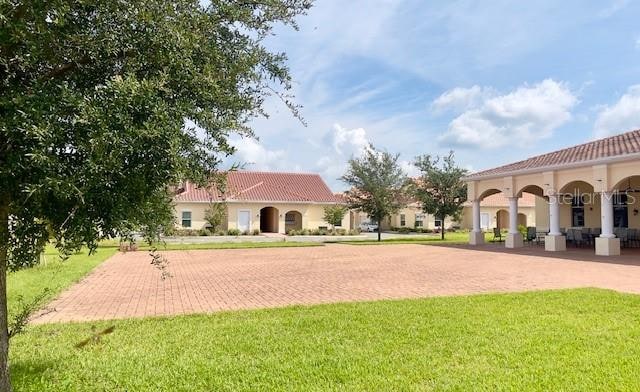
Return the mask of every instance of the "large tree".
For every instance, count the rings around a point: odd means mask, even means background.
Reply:
[[[253,1],[213,0],[205,2],[197,0],[0,0],[0,391],[11,390],[7,363],[9,336],[6,293],[6,272],[35,264],[45,242],[52,238],[63,255],[84,245],[92,249],[105,237],[126,236],[133,230],[141,230],[153,239],[161,225],[173,221],[170,185],[188,179],[203,185],[224,157],[234,153],[227,139],[232,132],[251,138],[250,119],[262,113],[263,102],[268,95],[277,94],[295,111],[288,98],[290,79],[283,54],[269,52],[263,42],[276,23],[294,24],[294,18],[309,9],[311,0],[273,0]]]
[[[433,215],[441,221],[441,237],[444,241],[445,235],[445,218],[450,217],[458,220],[462,211],[462,206],[466,199],[466,185],[461,179],[467,174],[466,170],[461,168],[456,165],[453,151],[449,155],[442,158],[425,155],[416,158],[415,165],[421,172],[421,176],[415,183],[415,195],[422,205],[423,211]]]
[[[344,194],[350,208],[364,212],[378,224],[378,241],[381,241],[381,233],[382,221],[398,211],[406,205],[408,180],[398,161],[399,157],[386,151],[380,151],[369,145],[361,157],[349,159],[347,172],[340,178],[351,188]]]

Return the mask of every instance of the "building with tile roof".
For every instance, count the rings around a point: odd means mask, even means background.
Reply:
[[[237,229],[243,232],[259,231],[269,233],[285,233],[290,230],[313,229],[328,227],[328,223],[323,220],[325,206],[345,203],[341,197],[334,194],[318,174],[245,171],[227,172],[226,189],[222,192],[214,187],[206,188],[197,187],[190,183],[186,183],[177,190],[175,197],[177,223],[180,228],[199,229],[206,227],[205,214],[212,203],[226,203],[226,221],[221,230]],[[348,229],[350,225],[349,214],[346,214],[341,227]]]
[[[509,233],[506,243],[506,247],[513,248],[523,246],[522,239],[517,231],[518,221],[518,208],[525,194],[536,195],[536,222],[539,230],[549,233],[545,238],[545,248],[549,251],[565,251],[567,239],[571,242],[593,244],[598,255],[613,256],[621,254],[621,246],[640,241],[640,129],[609,137],[589,142],[472,174],[464,179],[468,186],[468,199],[472,206],[472,230],[469,243],[478,244],[483,242],[481,223],[481,207],[484,200],[493,195],[500,194],[509,201]]]

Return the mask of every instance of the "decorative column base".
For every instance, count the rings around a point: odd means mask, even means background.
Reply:
[[[619,256],[621,253],[621,246],[619,238],[608,238],[598,237],[595,242],[596,244],[596,255],[601,256]]]
[[[471,231],[469,234],[469,244],[472,245],[481,245],[485,243],[485,239],[484,234],[483,232],[479,232]]]
[[[506,238],[506,248],[514,249],[516,248],[520,248],[524,246],[524,242],[523,237],[521,233],[517,233],[515,234],[509,233]]]
[[[566,251],[566,238],[561,235],[546,235],[545,238],[545,250],[551,252],[559,252]]]

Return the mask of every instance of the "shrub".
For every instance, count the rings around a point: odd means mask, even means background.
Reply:
[[[212,235],[212,232],[207,228],[203,228],[199,230],[198,229],[197,234],[200,236],[208,236]]]
[[[406,234],[412,232],[412,229],[408,227],[402,227],[397,230],[399,233]]]
[[[255,229],[252,231],[252,235],[256,236],[261,234],[261,231],[259,229]]]
[[[228,234],[223,230],[217,230],[215,233],[216,236],[224,236]]]
[[[232,236],[239,236],[241,233],[239,229],[232,228],[227,231],[227,235]]]
[[[314,229],[310,231],[310,234],[313,235],[320,235],[322,234],[320,229]],[[303,234],[306,235],[310,235],[308,234]]]
[[[352,229],[348,231],[348,235],[360,235],[361,233],[360,229],[356,228],[357,229]]]

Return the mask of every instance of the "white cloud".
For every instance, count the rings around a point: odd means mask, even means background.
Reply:
[[[354,156],[360,156],[368,146],[369,142],[365,128],[360,128],[348,129],[337,123],[333,127],[332,131],[325,140],[327,144],[332,146],[333,150],[328,150],[329,154],[325,154],[317,160],[316,167],[325,177],[331,180],[336,179],[343,175],[346,171],[348,159]]]
[[[405,173],[407,175],[412,178],[419,177],[421,174],[420,170],[415,166],[412,162],[404,160],[400,160],[402,161],[399,161],[400,166]]]
[[[284,162],[285,155],[285,151],[281,150],[270,150],[261,145],[257,140],[249,138],[244,138],[242,139],[232,140],[231,143],[237,150],[234,156],[240,160],[239,164],[244,164],[246,169],[251,170],[276,170],[286,167],[286,162]]]
[[[367,139],[366,131],[362,128],[351,129],[351,130],[345,128],[339,124],[334,124],[334,130],[332,136],[333,140],[332,144],[336,153],[342,155],[344,150],[348,153],[350,152],[359,155],[366,148],[369,143]]]
[[[431,105],[432,110],[437,113],[441,113],[447,111],[463,111],[475,107],[485,99],[493,95],[493,90],[474,85],[473,87],[467,88],[457,87],[444,93],[434,100]]]
[[[631,130],[640,128],[640,85],[635,85],[628,88],[627,92],[613,105],[602,106],[598,114],[594,126],[594,138],[600,138],[605,137]]]
[[[571,109],[577,104],[578,100],[565,83],[548,79],[532,86],[526,84],[507,94],[492,96],[483,100],[460,115],[450,122],[447,132],[441,136],[440,141],[448,144],[486,148],[496,148],[508,145],[514,146],[524,146],[552,136],[554,130],[571,120]]]

